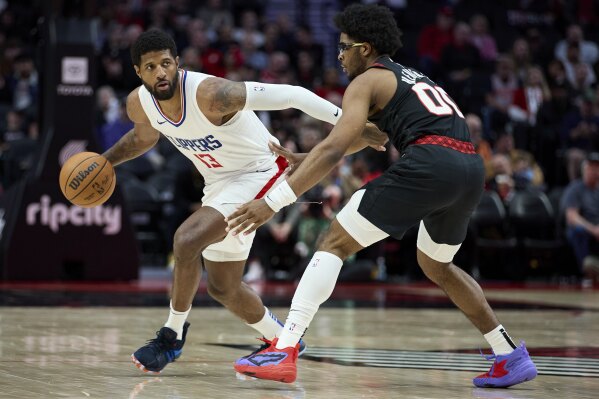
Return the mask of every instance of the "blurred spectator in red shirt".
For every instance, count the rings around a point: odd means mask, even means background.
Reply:
[[[427,75],[434,78],[436,73],[436,67],[440,60],[443,47],[453,41],[453,31],[454,21],[453,10],[449,7],[441,7],[437,13],[435,24],[425,26],[421,32],[418,41],[418,55],[420,59],[420,69]]]
[[[529,68],[524,84],[524,86],[515,91],[513,104],[509,109],[510,118],[515,121],[529,124],[531,126],[535,126],[537,114],[543,103],[551,99],[551,94],[542,70],[539,66],[533,66]]]

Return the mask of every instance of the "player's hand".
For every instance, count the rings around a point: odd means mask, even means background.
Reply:
[[[364,129],[362,133],[362,137],[368,144],[371,147],[378,151],[386,151],[385,145],[389,139],[386,133],[380,130],[376,125],[372,123],[367,121]]]
[[[280,156],[283,156],[287,160],[289,164],[287,172],[287,176],[293,175],[293,173],[301,163],[307,156],[307,153],[294,153],[282,146],[271,141],[269,141],[269,147],[272,152]]]
[[[233,236],[243,233],[245,235],[250,234],[273,217],[274,213],[275,213],[263,199],[259,199],[246,203],[240,207],[228,217],[224,219],[228,226],[225,232],[232,232]]]

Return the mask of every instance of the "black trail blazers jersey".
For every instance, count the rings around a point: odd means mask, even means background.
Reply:
[[[387,133],[391,142],[401,154],[406,146],[422,136],[431,135],[444,136],[465,142],[470,142],[470,136],[463,114],[455,103],[444,90],[423,74],[415,70],[394,62],[387,56],[380,56],[370,68],[382,68],[390,70],[395,74],[397,81],[397,88],[395,94],[383,110],[369,117],[369,120],[377,125],[379,129]]]

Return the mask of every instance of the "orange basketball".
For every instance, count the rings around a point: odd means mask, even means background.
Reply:
[[[81,152],[71,157],[66,161],[61,170],[59,179],[61,191],[69,201],[74,204],[81,207],[88,208],[99,205],[107,201],[114,191],[116,180],[114,169],[108,160],[101,155],[93,152]]]

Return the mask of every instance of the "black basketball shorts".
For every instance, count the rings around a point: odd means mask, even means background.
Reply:
[[[457,245],[462,243],[466,236],[469,219],[479,202],[484,188],[484,169],[482,160],[478,154],[467,153],[437,145],[409,145],[400,158],[381,175],[364,186],[365,192],[358,208],[358,213],[384,232],[397,239],[401,239],[408,229],[423,221],[426,230],[434,242],[440,244]]]

